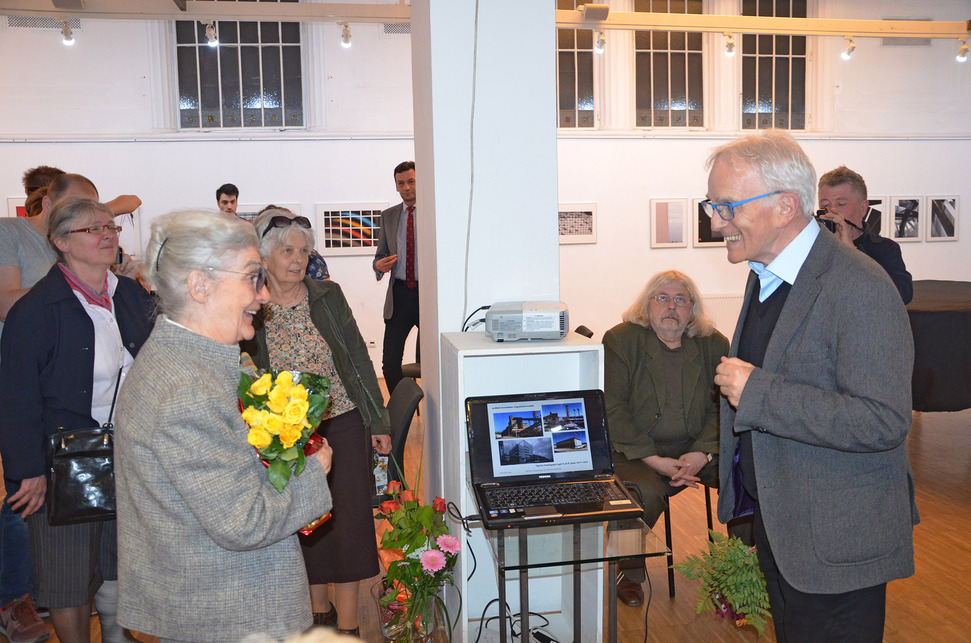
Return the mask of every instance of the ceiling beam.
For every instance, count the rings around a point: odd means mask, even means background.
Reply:
[[[186,10],[186,0],[173,0],[173,1],[179,9],[180,11],[185,12]]]

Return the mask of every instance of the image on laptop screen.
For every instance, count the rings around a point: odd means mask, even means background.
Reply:
[[[584,471],[593,469],[584,398],[571,398],[492,403],[487,405],[489,421],[493,477],[498,478]]]

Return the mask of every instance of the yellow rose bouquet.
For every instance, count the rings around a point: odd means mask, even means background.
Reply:
[[[279,491],[283,493],[292,475],[299,475],[306,467],[306,448],[329,403],[329,379],[321,375],[270,370],[255,378],[245,373],[241,374],[238,395],[243,418],[249,427],[247,440],[257,451],[261,459],[267,465],[269,482]]]

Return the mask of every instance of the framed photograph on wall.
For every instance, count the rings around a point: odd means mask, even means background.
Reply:
[[[340,255],[350,256],[361,255],[374,255],[378,244],[378,232],[381,226],[381,212],[389,207],[389,203],[372,203],[370,204],[316,204],[316,219],[315,228],[317,235],[317,249],[325,257]]]
[[[26,217],[25,201],[26,201],[25,197],[8,197],[7,201],[8,205],[8,209],[4,216],[11,217]]]
[[[571,204],[559,204],[558,211],[558,218],[559,240],[560,245],[573,244],[595,244],[597,240],[596,216],[597,206],[592,203],[575,203]]]
[[[694,216],[694,236],[693,247],[725,247],[725,242],[723,237],[720,233],[712,231],[711,224],[711,220],[704,211],[701,204],[704,199],[696,199],[692,200]]]
[[[260,212],[270,204],[257,205],[251,204],[239,204],[236,212],[236,216],[248,221],[253,222]],[[272,203],[277,207],[287,209],[297,215],[301,214],[300,204],[296,203]]]
[[[888,223],[891,217],[886,216],[887,206],[888,201],[886,197],[879,197],[869,196],[868,200],[869,208],[863,219],[863,228],[866,230],[882,236],[888,236]]]
[[[956,241],[958,237],[959,196],[928,196],[928,207],[927,228],[925,236],[925,241]]]
[[[891,197],[889,211],[892,216],[890,223],[889,237],[899,242],[913,242],[921,240],[922,228],[921,224],[922,212],[922,196],[901,196],[899,197]]]
[[[688,213],[687,199],[651,199],[651,248],[668,248],[687,247]]]

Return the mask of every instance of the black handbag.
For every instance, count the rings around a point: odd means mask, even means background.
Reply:
[[[48,479],[45,499],[49,525],[56,526],[116,519],[115,486],[113,464],[113,425],[111,421],[121,377],[120,369],[108,421],[101,426],[72,429],[58,428],[56,432],[48,436],[47,453]]]

